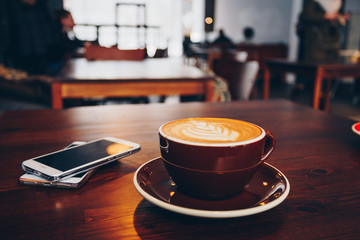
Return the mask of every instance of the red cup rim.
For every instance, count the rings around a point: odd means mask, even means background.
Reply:
[[[352,125],[352,130],[356,133],[360,135],[360,122],[356,123]]]

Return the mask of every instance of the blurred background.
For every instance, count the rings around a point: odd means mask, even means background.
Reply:
[[[2,110],[24,109],[36,107],[49,108],[49,99],[42,99],[32,106],[33,97],[21,105],[14,106],[12,99],[24,87],[4,81],[11,79],[14,83],[35,75],[56,75],[63,65],[64,58],[56,44],[59,40],[57,21],[59,11],[64,9],[71,13],[73,21],[71,28],[65,32],[68,39],[78,41],[76,52],[71,52],[71,57],[83,57],[85,47],[89,44],[106,48],[115,47],[119,49],[145,49],[147,58],[157,57],[157,53],[163,52],[161,57],[174,58],[185,57],[193,59],[191,64],[203,69],[207,67],[207,60],[200,52],[216,41],[222,33],[239,49],[250,44],[255,46],[274,45],[282,45],[285,50],[283,57],[290,60],[305,61],[329,61],[341,59],[345,61],[357,63],[359,55],[360,27],[360,2],[356,0],[173,0],[130,0],[126,1],[116,0],[2,0],[0,4],[0,30],[1,34],[0,41],[0,106]],[[351,107],[358,111],[359,95],[359,87],[356,79],[341,79],[334,86],[334,93],[345,96]],[[291,87],[291,91],[304,89],[308,83],[304,80],[299,80],[289,74],[285,80]],[[45,85],[29,90],[30,81],[28,81],[21,84],[26,86],[21,95],[33,95],[47,90]],[[274,87],[272,97],[288,97],[284,91]],[[24,107],[27,103],[31,106]]]

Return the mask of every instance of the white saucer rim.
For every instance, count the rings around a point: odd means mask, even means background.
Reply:
[[[360,124],[360,122],[356,122],[358,123],[354,123],[351,128],[352,128],[352,131],[357,134],[360,135],[360,131],[356,130],[355,127],[356,125]]]
[[[265,164],[269,166],[275,170],[282,175],[286,183],[285,190],[281,196],[271,202],[264,205],[245,209],[217,211],[213,210],[204,210],[188,208],[175,205],[156,198],[152,196],[142,189],[140,185],[138,184],[137,179],[139,172],[143,167],[151,162],[157,160],[161,157],[157,157],[150,160],[140,166],[136,171],[133,178],[133,182],[136,189],[140,195],[153,204],[164,209],[181,214],[193,216],[197,217],[212,218],[227,218],[242,217],[257,214],[271,209],[283,202],[287,197],[290,191],[290,184],[286,176],[279,170],[273,166],[265,162]]]

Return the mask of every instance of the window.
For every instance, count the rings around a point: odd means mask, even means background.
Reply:
[[[79,39],[92,41],[96,40],[98,30],[98,40],[100,45],[105,46],[112,46],[116,45],[120,48],[126,49],[137,48],[143,48],[146,44],[149,54],[154,53],[157,48],[168,48],[169,56],[180,56],[182,53],[182,41],[183,37],[182,22],[181,18],[182,14],[181,9],[182,0],[162,0],[132,1],[122,2],[118,0],[64,0],[64,7],[72,13],[74,20],[77,25],[74,30]],[[116,7],[117,3],[127,3],[146,4],[145,8],[134,5],[120,5]],[[142,27],[136,28],[135,25],[147,25],[147,28]],[[117,23],[122,27],[115,28]],[[96,25],[99,26],[97,30]]]
[[[105,46],[111,46],[118,45],[119,48],[129,49],[134,48],[142,48],[146,45],[149,55],[154,54],[157,48],[163,49],[167,47],[169,56],[182,56],[182,43],[185,31],[190,31],[192,40],[197,42],[205,39],[203,28],[203,18],[204,0],[150,0],[130,1],[108,0],[64,0],[64,7],[71,12],[77,25],[74,30],[79,39],[93,41],[97,39],[97,30],[99,36],[98,40],[100,45]],[[127,5],[116,7],[116,3],[133,3],[146,5],[146,11],[138,7]],[[122,27],[118,29],[114,26],[117,24],[126,25],[147,25],[152,27],[146,28]],[[97,29],[96,25],[102,25]],[[119,18],[116,23],[116,16]]]

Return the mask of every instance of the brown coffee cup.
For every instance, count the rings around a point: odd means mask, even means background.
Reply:
[[[261,164],[268,158],[275,148],[276,140],[272,133],[254,124],[247,122],[233,119],[219,118],[190,118],[172,121],[164,124],[159,128],[160,144],[161,153],[165,167],[180,191],[195,197],[207,199],[216,199],[230,197],[235,195],[241,192],[249,181],[252,175]]]

